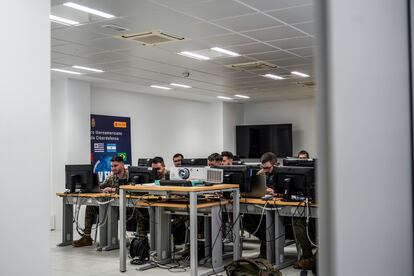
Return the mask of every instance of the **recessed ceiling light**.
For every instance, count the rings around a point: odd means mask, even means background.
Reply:
[[[234,95],[234,96],[241,98],[247,99],[251,98],[248,96],[238,94]]]
[[[50,20],[54,21],[53,22],[65,25],[78,25],[79,23],[79,22],[72,20],[60,17],[59,16],[49,15]]]
[[[175,83],[170,83],[170,85],[178,87],[186,88],[190,88],[192,87],[187,85]]]
[[[65,73],[79,75],[81,75],[81,73],[73,71],[66,70],[54,68],[51,68],[52,71],[55,71]]]
[[[232,100],[232,98],[223,96],[217,96],[217,98],[222,99],[228,100]]]
[[[171,88],[163,86],[153,85],[152,85],[149,87],[155,88],[167,90],[171,90]]]
[[[208,60],[211,58],[201,55],[197,54],[187,51],[183,51],[177,54],[192,58],[200,60]]]
[[[223,53],[234,57],[236,56],[240,56],[240,54],[227,50],[217,47],[214,47],[210,49],[221,53]]]
[[[75,65],[71,67],[73,67],[74,68],[84,70],[95,72],[102,73],[100,72],[104,72],[103,70],[91,68],[81,66]]]
[[[264,74],[266,75],[262,75],[265,77],[277,80],[281,80],[285,78],[272,74]]]
[[[291,74],[297,75],[303,77],[311,77],[308,75],[300,72],[294,71],[292,71]]]
[[[112,18],[116,16],[97,10],[84,6],[71,2],[67,2],[62,5],[67,6],[81,11],[99,16],[106,18]]]

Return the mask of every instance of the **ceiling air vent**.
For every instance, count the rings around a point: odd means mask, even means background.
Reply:
[[[136,34],[125,35],[122,35],[121,38],[122,38],[135,41],[142,44],[143,45],[156,45],[169,42],[180,41],[184,40],[185,38],[158,30],[154,31],[150,31]]]
[[[108,25],[103,25],[100,27],[109,29],[120,32],[128,31],[129,29],[123,27],[118,25],[112,24],[106,24]]]
[[[278,66],[267,62],[261,61],[253,61],[255,62],[250,62],[234,64],[227,65],[225,66],[239,71],[250,71],[257,70],[270,69],[274,69]]]

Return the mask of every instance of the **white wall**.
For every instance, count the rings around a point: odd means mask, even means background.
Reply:
[[[243,105],[236,103],[223,103],[223,150],[230,151],[234,154],[236,154],[236,125],[243,125]]]
[[[2,1],[3,12],[0,21],[1,25],[10,27],[2,29],[2,37],[0,45],[0,59],[2,63],[0,70],[0,125],[1,133],[0,138],[1,152],[0,156],[1,172],[1,188],[2,198],[0,202],[1,231],[0,240],[1,247],[0,252],[1,275],[49,275],[49,231],[48,227],[50,175],[50,26],[49,18],[50,10],[50,1]]]
[[[243,122],[245,125],[264,124],[277,124],[292,123],[293,147],[293,154],[294,154],[303,149],[307,150],[312,157],[316,157],[316,142],[315,119],[315,101],[313,97],[309,99],[284,101],[266,102],[247,103],[243,105]]]
[[[91,100],[91,113],[96,114],[131,117],[131,129],[132,159],[135,166],[138,157],[153,157],[157,155],[164,157],[167,167],[172,167],[172,155],[180,151],[185,157],[206,157],[213,152],[221,151],[223,147],[223,141],[222,125],[223,109],[221,103],[211,103],[174,99],[175,98],[164,97],[92,87]]]

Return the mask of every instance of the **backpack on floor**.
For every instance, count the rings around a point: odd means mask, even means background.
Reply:
[[[226,272],[228,276],[280,276],[283,274],[279,270],[273,267],[271,263],[266,260],[260,259],[251,259],[243,258],[236,261],[234,261],[225,267]]]
[[[132,259],[130,263],[136,265],[140,265],[144,264],[148,262],[150,258],[150,247],[149,242],[147,237],[143,238],[133,238],[130,245],[130,256]]]

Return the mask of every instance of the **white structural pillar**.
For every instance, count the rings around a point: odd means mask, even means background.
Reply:
[[[56,192],[62,192],[65,188],[65,164],[90,164],[90,111],[91,107],[90,100],[91,99],[90,84],[84,81],[69,79],[52,80],[51,100],[52,142],[51,140],[52,150],[52,162],[51,166],[52,170],[51,196],[51,222],[55,222],[50,228],[61,229],[62,209],[61,199],[56,196]],[[80,218],[82,225],[84,219]]]
[[[49,18],[50,8],[50,1],[22,1],[1,1],[2,15],[0,19],[0,25],[9,27],[3,28],[0,42],[0,58],[2,65],[0,69],[0,159],[1,185],[0,215],[1,219],[0,250],[1,275],[49,275],[49,230],[48,226],[50,175],[50,26]]]
[[[320,276],[376,275],[391,275],[408,276],[413,275],[412,162],[410,91],[408,8],[407,1],[383,0],[325,0],[317,0],[315,8],[315,16],[318,22],[317,72],[318,156],[318,176],[320,203],[319,235],[320,239]]]

